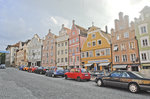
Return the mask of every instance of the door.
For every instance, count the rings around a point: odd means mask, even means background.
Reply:
[[[108,76],[108,78],[104,80],[106,81],[104,81],[106,85],[117,87],[120,87],[120,82],[121,72],[120,71],[116,71],[112,73]]]
[[[127,72],[123,72],[121,76],[120,81],[121,82],[120,85],[122,88],[128,88],[128,84],[130,80],[131,82],[131,77],[130,76]]]

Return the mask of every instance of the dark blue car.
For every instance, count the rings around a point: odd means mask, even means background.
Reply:
[[[51,77],[55,77],[59,76],[64,77],[64,75],[65,71],[61,68],[57,68],[59,69],[50,70],[45,73],[45,75]]]

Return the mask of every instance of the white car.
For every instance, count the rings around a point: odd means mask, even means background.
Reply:
[[[0,67],[0,69],[5,69],[5,67],[6,69],[5,64],[1,64]]]

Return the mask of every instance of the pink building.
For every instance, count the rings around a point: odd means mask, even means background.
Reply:
[[[86,39],[87,35],[87,30],[80,26],[76,25],[74,20],[73,19],[73,23],[71,31],[69,34],[69,64],[70,68],[74,68],[74,67],[78,68],[81,67],[81,54],[80,56],[81,52],[81,48]]]
[[[44,40],[43,41],[42,57],[42,66],[49,67],[56,66],[56,40],[57,36],[55,34],[51,33],[50,29],[49,31],[50,32],[46,35]]]

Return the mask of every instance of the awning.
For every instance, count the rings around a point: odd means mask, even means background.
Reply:
[[[91,66],[93,64],[86,64],[83,66]]]
[[[107,66],[111,63],[100,63],[99,66]]]
[[[128,66],[126,65],[114,65],[113,68],[126,68]]]

